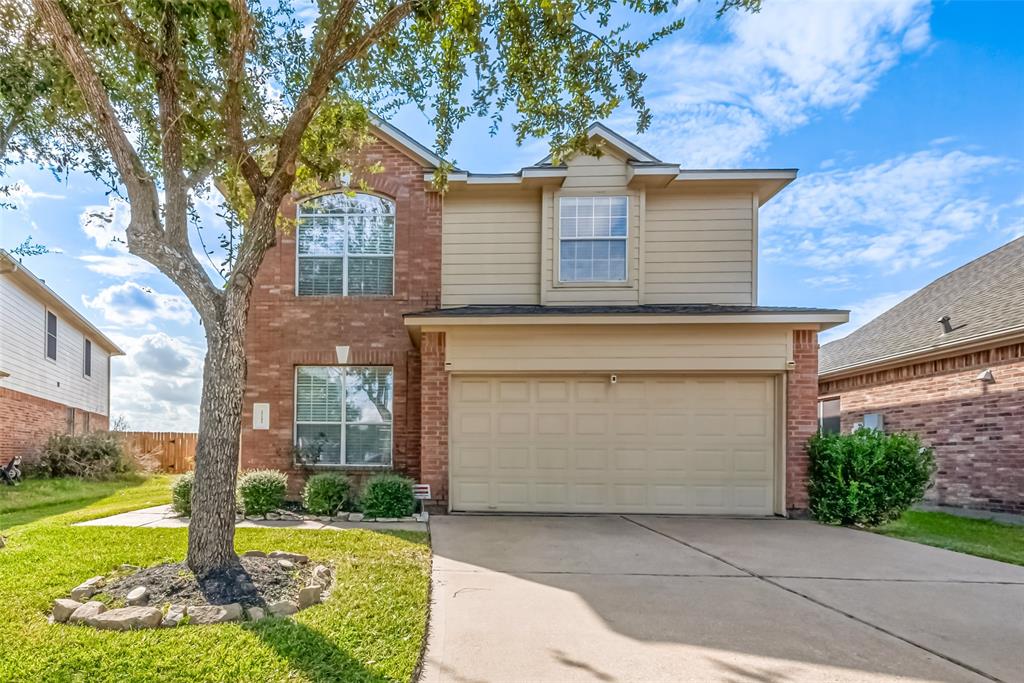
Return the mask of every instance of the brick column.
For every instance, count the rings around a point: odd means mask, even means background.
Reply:
[[[808,476],[808,457],[806,451],[807,440],[817,431],[818,351],[817,332],[812,330],[793,330],[793,358],[796,367],[787,374],[786,436],[786,509],[792,514],[800,515],[806,513],[808,502],[807,484]]]
[[[423,332],[421,339],[421,399],[420,414],[421,424],[420,463],[421,481],[431,486],[432,498],[427,508],[435,512],[448,512],[448,423],[449,403],[448,399],[449,377],[445,367],[445,334],[441,332]]]

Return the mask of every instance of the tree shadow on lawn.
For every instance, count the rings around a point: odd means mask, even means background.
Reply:
[[[317,682],[382,682],[394,680],[387,676],[372,670],[315,629],[289,618],[269,618],[259,622],[247,623],[244,628],[257,636],[295,669],[305,675],[309,680]]]

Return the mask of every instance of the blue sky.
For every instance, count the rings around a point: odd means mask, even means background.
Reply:
[[[650,75],[645,91],[656,118],[647,134],[636,137],[627,111],[607,123],[665,160],[691,168],[798,167],[801,177],[761,211],[759,294],[761,304],[851,308],[853,321],[829,336],[845,334],[944,273],[1024,233],[1024,2],[785,2],[766,0],[763,13],[713,21],[713,4],[686,1],[678,8],[688,26],[645,56],[641,65]],[[108,198],[96,183],[78,175],[58,183],[48,173],[25,167],[12,170],[8,180],[20,181],[17,210],[0,212],[0,247],[11,248],[29,236],[60,251],[26,260],[26,265],[124,347],[129,356],[115,360],[111,413],[125,416],[134,429],[192,429],[196,428],[204,338],[197,317],[173,284],[112,239],[127,222],[126,208],[117,205],[112,224],[92,219],[91,214],[108,207]],[[487,139],[487,122],[472,122],[457,135],[450,157],[461,167],[477,171],[509,171],[534,162],[547,154],[543,140],[516,147],[508,135]],[[434,135],[423,114],[404,110],[393,122],[427,144]]]

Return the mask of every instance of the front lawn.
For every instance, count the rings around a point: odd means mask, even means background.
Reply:
[[[899,520],[873,530],[878,533],[973,555],[1015,564],[1024,565],[1024,526],[1004,524],[991,521],[966,518],[939,512],[907,511]]]
[[[8,539],[0,554],[0,681],[387,681],[409,681],[417,662],[426,625],[430,557],[426,534],[414,532],[379,533],[361,530],[338,532],[294,531],[279,529],[238,529],[236,548],[296,551],[335,565],[336,583],[330,599],[289,619],[271,619],[261,622],[127,632],[99,632],[86,627],[47,624],[46,615],[52,602],[88,577],[109,572],[124,562],[144,566],[185,558],[186,530],[101,527],[71,527],[71,523],[168,502],[168,477],[102,483],[31,481],[16,489],[0,489],[0,531]]]

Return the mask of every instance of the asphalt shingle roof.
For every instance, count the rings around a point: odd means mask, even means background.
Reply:
[[[823,345],[820,350],[819,373],[826,373],[848,367],[874,363],[890,358],[916,352],[951,348],[972,342],[980,337],[1024,327],[1024,237],[1021,237],[941,277],[844,338]],[[945,334],[939,318],[949,315],[953,331]]]

